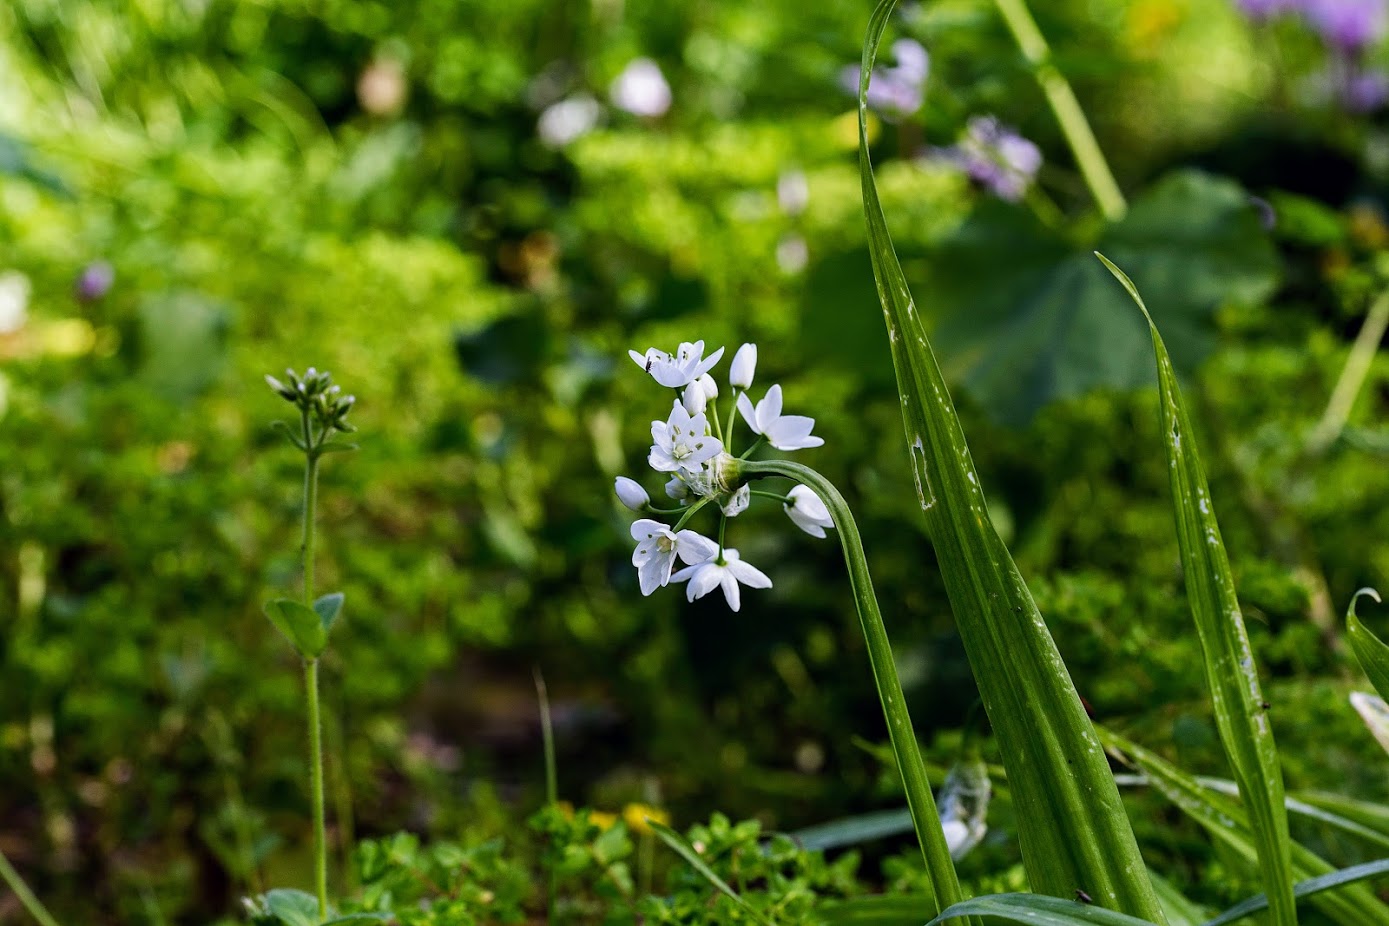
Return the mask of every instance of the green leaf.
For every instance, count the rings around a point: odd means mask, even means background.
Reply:
[[[364,926],[371,923],[389,922],[395,919],[394,914],[387,912],[362,912],[340,916],[324,921],[323,926]]]
[[[871,895],[839,901],[825,902],[816,907],[816,913],[824,926],[919,926],[930,916],[933,905],[930,900],[919,895]]]
[[[1253,655],[1236,594],[1235,585],[1191,423],[1182,398],[1175,371],[1162,338],[1133,282],[1103,255],[1096,255],[1128,292],[1147,319],[1157,363],[1162,423],[1178,538],[1187,594],[1197,631],[1219,733],[1252,824],[1264,886],[1270,898],[1274,923],[1295,926],[1296,915],[1282,774]]]
[[[266,893],[262,899],[266,912],[275,917],[286,926],[319,926],[319,913],[318,900],[312,895],[295,889],[275,889]]]
[[[1065,237],[1073,232],[1045,227],[1029,209],[995,200],[984,201],[956,235],[927,257],[928,281],[943,303],[934,340],[945,358],[945,373],[1000,422],[1021,426],[1049,402],[1099,389],[1136,389],[1153,383],[1149,340],[1140,319],[1124,310],[1103,270],[1094,264],[1089,251],[1099,248],[1129,269],[1142,287],[1165,295],[1158,319],[1167,333],[1177,368],[1191,370],[1214,346],[1213,311],[1226,301],[1254,302],[1267,296],[1278,280],[1278,256],[1244,190],[1232,181],[1190,171],[1167,175],[1136,199],[1123,219],[1078,244]]]
[[[14,176],[24,179],[65,199],[72,199],[72,192],[57,175],[38,166],[31,156],[29,146],[19,139],[0,131],[0,176]]]
[[[1293,888],[1294,895],[1299,898],[1389,873],[1389,859],[1383,859],[1350,867],[1298,882]],[[1267,897],[1261,894],[1244,901],[1203,924],[1203,926],[1220,926],[1237,921],[1268,907]]]
[[[1016,893],[983,896],[963,901],[950,907],[926,926],[931,926],[964,916],[973,915],[996,917],[1005,921],[1036,926],[1154,926],[1150,921],[1085,903],[1037,894]]]
[[[858,844],[910,832],[914,828],[909,808],[901,808],[857,815],[804,828],[790,835],[806,850],[823,850]]]
[[[1170,926],[1201,926],[1209,916],[1208,911],[1181,894],[1174,885],[1162,876],[1150,870],[1149,875]]]
[[[772,926],[771,922],[762,914],[750,905],[713,871],[694,848],[679,834],[667,826],[649,818],[647,823],[661,840],[678,854],[715,888],[730,898],[756,922],[768,926]]]
[[[182,402],[202,394],[216,382],[226,362],[231,316],[230,309],[199,293],[181,292],[152,297],[139,306],[138,333],[139,378],[150,388],[171,402]]]
[[[1361,622],[1356,611],[1357,602],[1363,596],[1372,598],[1378,604],[1381,600],[1379,595],[1373,588],[1362,588],[1354,594],[1346,611],[1347,633],[1351,648],[1373,686],[1382,698],[1389,697],[1389,648]]]
[[[276,627],[305,659],[314,659],[323,653],[327,643],[327,630],[319,612],[291,599],[277,599],[266,603],[264,607],[265,614]]]
[[[1258,855],[1246,812],[1237,800],[1204,788],[1198,781],[1140,746],[1108,730],[1100,730],[1101,736],[1107,747],[1121,752],[1145,774],[1153,786],[1196,823],[1252,866],[1256,865]],[[1312,896],[1312,904],[1341,926],[1389,926],[1389,910],[1365,885],[1355,885],[1334,894],[1317,894]],[[1336,869],[1304,846],[1294,842],[1290,845],[1292,869],[1289,885],[1296,879],[1314,878],[1333,873]]]
[[[868,76],[896,0],[882,0],[871,18],[860,75],[859,102],[860,171],[872,264],[885,317],[902,406],[908,447],[929,534],[976,682],[1000,747],[1017,814],[1024,863],[1031,886],[1038,892],[1069,898],[1082,888],[1100,905],[1162,923],[1162,913],[1100,744],[1048,629],[1010,555],[994,529],[961,426],[894,250],[878,195],[869,154],[866,95]]]
[[[325,638],[325,642],[341,612],[345,596],[339,592],[322,596],[314,602],[313,609],[320,618]]]

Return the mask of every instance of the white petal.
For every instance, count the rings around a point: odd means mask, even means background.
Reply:
[[[629,355],[637,365],[645,370],[647,367],[647,356],[634,350],[629,350]]]
[[[804,416],[781,416],[764,432],[773,447],[783,450],[804,449],[823,445],[824,439],[809,435],[814,425],[814,419]]]
[[[656,588],[666,585],[669,580],[674,561],[674,555],[665,554],[653,556],[638,567],[639,584],[643,595],[648,597]]]
[[[672,574],[669,580],[671,584],[684,582],[689,580],[696,572],[701,567],[698,565],[686,566],[677,571]]]
[[[692,601],[707,594],[719,585],[724,570],[712,564],[705,564],[695,568],[695,574],[690,578],[687,590],[687,600]]]
[[[729,562],[726,568],[738,581],[752,588],[769,588],[773,586],[769,577],[748,563],[739,560]]]
[[[676,536],[676,550],[681,560],[690,565],[704,564],[718,555],[718,544],[694,531],[686,529],[679,532]]]
[[[761,427],[759,433],[766,433],[770,427],[781,415],[783,404],[782,390],[779,384],[774,384],[768,391],[763,400],[759,402],[756,410],[759,423]]]
[[[754,433],[761,434],[762,432],[757,422],[757,418],[755,410],[751,401],[745,392],[738,395],[736,403],[739,412],[749,427]]]
[[[651,519],[639,519],[631,525],[630,530],[632,538],[641,541],[647,540],[668,532],[668,527],[664,523]]]
[[[704,375],[718,363],[724,353],[725,348],[721,347],[707,358],[703,359],[693,370],[693,377],[697,378]]]
[[[724,569],[720,578],[720,584],[730,609],[736,612],[740,610],[740,591],[738,583],[731,571]]]

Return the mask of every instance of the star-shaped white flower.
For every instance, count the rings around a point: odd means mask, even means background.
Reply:
[[[661,385],[674,388],[681,388],[704,375],[717,364],[724,352],[724,348],[720,348],[707,358],[703,358],[704,342],[701,340],[693,343],[681,342],[674,356],[654,348],[649,349],[643,354],[629,349],[629,356]]]
[[[811,535],[822,539],[826,537],[825,529],[834,527],[833,521],[823,501],[815,492],[804,485],[796,485],[788,494],[790,501],[784,503],[784,510],[796,526]]]
[[[717,558],[717,549],[706,561],[685,567],[670,577],[672,582],[688,581],[687,600],[692,601],[707,594],[716,588],[722,588],[726,600],[732,611],[738,611],[740,607],[740,583],[751,588],[772,588],[772,582],[764,573],[749,564],[742,562],[736,549],[724,548],[721,562]]]
[[[677,401],[673,405],[670,417],[666,422],[653,421],[651,428],[653,442],[648,461],[656,472],[698,472],[702,464],[722,452],[723,446],[720,440],[710,435],[707,417],[703,413],[693,416]]]
[[[631,535],[639,543],[631,559],[637,570],[642,595],[649,596],[656,588],[669,584],[676,557],[688,564],[698,564],[718,555],[718,544],[689,529],[674,532],[664,523],[649,519],[640,519],[632,524]]]
[[[755,408],[746,393],[740,393],[737,400],[737,407],[743,418],[754,432],[765,436],[774,448],[787,451],[817,447],[823,445],[823,439],[810,434],[814,424],[814,418],[794,415],[782,416],[782,389],[778,384],[772,386]]]

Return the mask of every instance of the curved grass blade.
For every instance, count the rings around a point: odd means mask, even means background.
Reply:
[[[1320,876],[1300,881],[1293,886],[1293,894],[1299,898],[1389,873],[1389,859],[1381,859],[1376,861],[1348,867]],[[1242,902],[1203,924],[1201,926],[1224,926],[1267,908],[1268,902],[1266,895],[1261,894]]]
[[[920,926],[932,913],[928,911],[932,905],[920,895],[870,895],[821,904],[815,910],[823,926]]]
[[[1257,863],[1257,850],[1246,812],[1238,801],[1203,787],[1195,778],[1181,771],[1156,755],[1111,731],[1101,729],[1100,734],[1106,746],[1123,754],[1146,775],[1152,785],[1195,822],[1253,866]],[[1339,926],[1389,926],[1389,909],[1364,885],[1357,884],[1332,894],[1313,894],[1311,903]],[[1314,878],[1334,873],[1336,869],[1304,846],[1292,841],[1290,848],[1292,873],[1289,886],[1296,880]]]
[[[730,898],[756,922],[765,926],[773,926],[770,920],[750,905],[730,886],[713,871],[694,848],[678,833],[663,824],[648,818],[646,822],[660,839],[678,854],[715,888]]]
[[[866,95],[873,64],[896,0],[882,0],[872,15],[863,50],[859,88],[860,172],[872,265],[886,321],[918,494],[952,608],[987,712],[1001,748],[1018,817],[1022,854],[1031,886],[1038,892],[1069,898],[1080,888],[1101,905],[1161,923],[1164,919],[1104,755],[1057,648],[1006,547],[995,532],[954,406],[907,286],[889,234],[874,179],[868,144]]]
[[[1139,293],[1125,274],[1098,252],[1097,256],[1138,304],[1149,324],[1157,362],[1162,421],[1180,552],[1188,597],[1198,636],[1218,730],[1252,823],[1260,867],[1274,923],[1284,926],[1296,926],[1289,847],[1290,842],[1281,769],[1251,648],[1235,592],[1235,585],[1189,418],[1166,347]]]
[[[1365,673],[1380,696],[1389,699],[1389,647],[1364,625],[1358,617],[1355,607],[1362,596],[1371,598],[1378,604],[1381,600],[1379,595],[1373,588],[1362,588],[1355,593],[1347,609],[1347,634],[1351,648]]]
[[[959,917],[973,915],[994,917],[1009,922],[1039,926],[1154,926],[1150,921],[1081,902],[1037,894],[1016,893],[983,896],[963,901],[950,907],[926,926],[933,926]]]

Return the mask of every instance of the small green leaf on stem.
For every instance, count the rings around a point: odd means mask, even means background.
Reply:
[[[320,618],[326,644],[326,638],[331,632],[335,622],[339,616],[344,602],[344,594],[340,592],[322,596],[314,602],[313,609]]]
[[[305,659],[316,659],[326,647],[328,632],[323,618],[319,612],[293,600],[281,598],[267,602],[264,607],[265,615]]]

